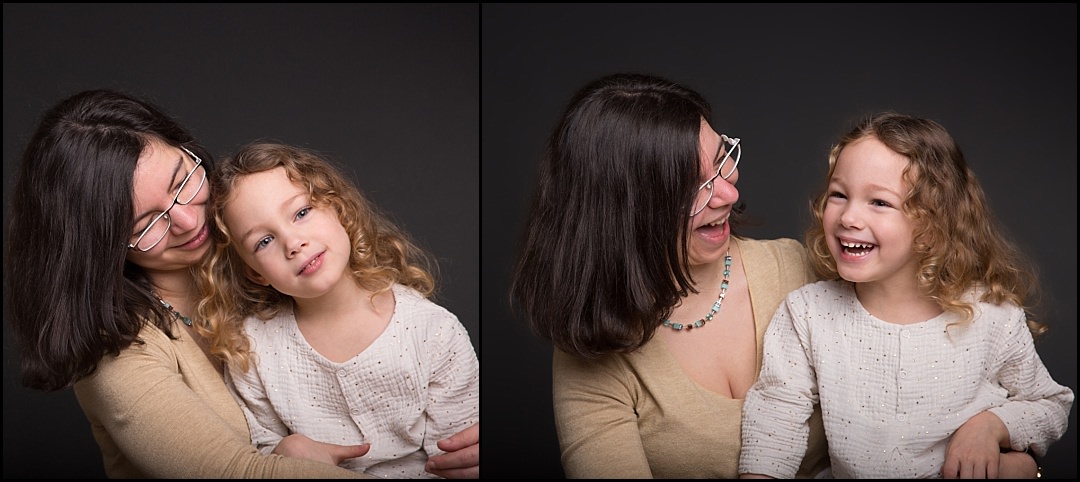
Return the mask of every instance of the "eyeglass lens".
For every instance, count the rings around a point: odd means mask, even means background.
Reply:
[[[698,190],[693,209],[692,216],[701,212],[712,198],[716,181],[718,177],[725,180],[730,178],[733,175],[741,156],[741,143],[726,137],[723,138],[724,146],[724,153],[721,157],[720,166],[712,178]]]
[[[159,212],[153,218],[135,245],[140,251],[147,251],[153,248],[165,235],[172,225],[167,212]],[[205,172],[200,163],[194,167],[177,192],[173,205],[169,209],[170,211],[175,204],[186,205],[192,201],[199,193],[205,181]]]

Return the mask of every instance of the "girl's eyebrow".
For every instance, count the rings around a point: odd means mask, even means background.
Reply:
[[[286,207],[290,205],[294,200],[300,197],[304,197],[309,194],[306,192],[300,192],[295,195],[284,200],[280,205],[280,210],[285,211]],[[243,240],[247,239],[251,234],[261,226],[257,224],[258,225],[253,226],[241,235],[238,239]]]

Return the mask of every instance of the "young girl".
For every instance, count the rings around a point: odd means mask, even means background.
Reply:
[[[372,206],[332,165],[311,151],[279,144],[258,143],[247,146],[221,164],[212,176],[211,218],[216,245],[199,277],[207,297],[199,311],[215,328],[211,349],[227,359],[230,378],[247,409],[252,439],[262,452],[270,452],[283,437],[298,432],[320,441],[341,444],[371,444],[369,453],[341,465],[379,477],[406,478],[433,477],[423,470],[427,458],[440,452],[435,442],[479,421],[479,364],[467,332],[454,315],[426,298],[434,291],[433,277],[425,267],[428,258]]]
[[[841,478],[1011,477],[1028,455],[1016,452],[1001,456],[1003,448],[1043,455],[1065,432],[1074,393],[1051,378],[1034,347],[1033,336],[1046,330],[1025,311],[1035,287],[1035,275],[998,230],[985,196],[956,143],[939,123],[892,113],[870,116],[831,149],[827,190],[812,204],[817,223],[808,231],[807,246],[821,280],[791,292],[778,309],[766,334],[760,379],[747,394],[743,414],[740,474],[792,477],[806,445],[807,421],[815,403],[821,404],[834,477]]]

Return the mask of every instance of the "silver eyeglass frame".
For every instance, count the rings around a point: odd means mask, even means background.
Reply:
[[[206,181],[207,176],[204,168],[204,173],[200,182],[195,191],[187,201],[181,202],[179,198],[180,195],[195,172],[201,167],[202,161],[199,157],[181,144],[180,148],[195,160],[195,165],[181,183],[175,194],[172,202],[169,208],[157,214],[146,226],[135,240],[127,245],[128,249],[135,249],[141,252],[147,252],[157,246],[169,231],[171,228],[171,218],[168,213],[171,209],[177,205],[186,205],[193,201],[199,194]],[[168,223],[160,238],[144,249],[137,246],[150,231],[162,218],[166,219]]]
[[[727,181],[736,171],[741,157],[741,139],[730,137],[721,133],[721,142],[718,148],[717,156],[719,156],[720,150],[730,143],[730,147],[725,154],[718,167],[715,174],[708,180],[699,186],[695,192],[694,199],[696,204],[699,195],[707,186],[710,194],[706,197],[706,201],[699,207],[696,207],[692,213],[691,217],[695,216],[704,210],[713,195],[714,182],[718,176]],[[721,174],[727,162],[731,158],[734,153],[734,160],[730,172],[723,176]]]

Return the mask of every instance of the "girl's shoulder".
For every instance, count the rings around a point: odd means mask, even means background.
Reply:
[[[246,316],[241,323],[244,331],[250,336],[255,336],[268,330],[278,331],[281,327],[295,325],[295,312],[291,309],[287,309],[279,312],[268,318],[261,318],[260,316],[253,314]]]
[[[420,317],[450,320],[457,322],[457,316],[444,307],[428,298],[418,291],[410,287],[396,283],[391,287],[395,298],[395,316],[402,315],[406,315],[412,317]]]
[[[415,289],[395,283],[392,288],[395,298],[395,310],[391,320],[391,327],[396,330],[406,330],[414,336],[429,340],[435,339],[442,340],[447,343],[456,343],[467,344],[472,342],[467,329],[451,311],[429,299]]]
[[[997,304],[981,300],[986,290],[976,287],[968,290],[965,294],[963,300],[972,304],[975,310],[974,316],[976,320],[987,320],[1006,323],[995,323],[993,324],[1007,328],[1011,325],[1022,325],[1026,328],[1026,321],[1027,317],[1024,309],[1012,302],[1007,301]]]
[[[821,280],[808,283],[790,292],[787,297],[789,303],[798,303],[810,305],[819,303],[825,300],[843,301],[854,297],[855,294],[852,283],[842,280]]]

